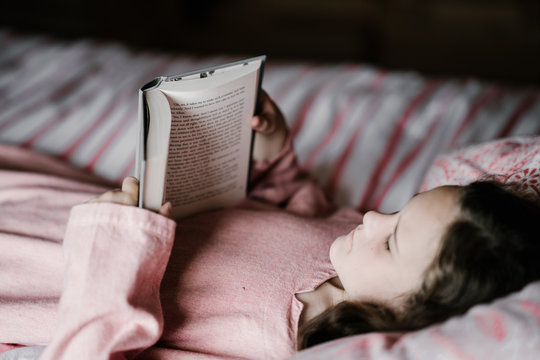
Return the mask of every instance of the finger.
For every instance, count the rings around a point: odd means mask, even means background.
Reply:
[[[98,202],[99,197],[95,197],[93,198],[92,198],[86,201],[85,203],[93,203]]]
[[[91,203],[102,202],[111,201],[107,199],[109,199],[113,198],[113,194],[122,191],[119,189],[114,189],[106,192],[87,201],[87,203]]]
[[[264,115],[257,115],[253,117],[251,123],[253,131],[254,130],[261,133],[266,134],[272,133],[275,129],[276,128],[276,124],[272,121],[270,121],[268,117]]]
[[[127,193],[133,202],[134,203],[138,203],[139,184],[138,180],[134,177],[133,176],[129,176],[125,178],[124,179],[122,185],[122,192]]]
[[[261,115],[256,115],[252,117],[251,122],[251,126],[253,130],[260,132],[265,130],[267,126],[267,120]]]
[[[268,94],[264,91],[261,92],[260,105],[260,114],[272,114],[276,112],[275,110],[276,106],[273,101]]]
[[[261,121],[260,116],[256,115],[252,117],[250,123],[252,129],[257,131],[261,124]]]
[[[162,205],[159,211],[159,214],[163,215],[170,218],[171,216],[171,212],[172,206],[171,202],[166,202],[166,203]]]
[[[96,203],[103,202],[116,203],[126,205],[136,205],[136,201],[133,200],[132,196],[127,193],[123,192],[119,190],[112,190],[105,193],[100,196],[95,198],[88,201],[88,203]]]

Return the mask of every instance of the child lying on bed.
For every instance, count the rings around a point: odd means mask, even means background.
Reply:
[[[64,286],[56,320],[56,303],[62,278],[58,262],[51,262],[49,254],[58,259],[59,245],[53,242],[33,249],[41,253],[17,258],[28,267],[47,268],[37,279],[26,277],[25,289],[16,286],[2,292],[1,316],[18,327],[13,337],[7,328],[0,327],[3,341],[23,343],[51,343],[42,358],[49,359],[142,357],[154,359],[215,357],[288,358],[295,350],[343,336],[373,331],[405,331],[417,329],[462,313],[474,305],[509,293],[540,277],[539,244],[535,237],[540,208],[492,183],[477,183],[463,187],[442,187],[414,196],[400,212],[388,215],[372,212],[362,215],[350,209],[334,209],[314,182],[298,168],[282,115],[268,97],[263,97],[263,113],[252,121],[257,134],[252,189],[247,200],[235,207],[201,214],[176,222],[166,217],[169,208],[165,205],[158,214],[127,205],[136,205],[138,184],[134,178],[125,179],[121,190],[108,192],[72,209],[64,238]],[[86,184],[48,177],[37,182],[40,188],[65,186],[66,203],[97,191]],[[10,250],[18,254],[33,247],[23,246],[32,240],[24,239]],[[40,300],[54,305],[39,307]],[[41,290],[28,293],[27,288],[37,287]],[[38,192],[41,200],[49,195]],[[50,214],[59,218],[68,214]],[[19,229],[19,235],[31,230]]]

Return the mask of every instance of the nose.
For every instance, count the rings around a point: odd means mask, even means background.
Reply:
[[[378,233],[388,231],[392,228],[392,222],[395,214],[386,214],[380,213],[376,211],[369,211],[363,215],[363,223],[366,229],[371,233]]]
[[[385,214],[380,213],[376,211],[371,210],[364,214],[363,221],[364,225],[367,226],[372,226],[384,219]]]

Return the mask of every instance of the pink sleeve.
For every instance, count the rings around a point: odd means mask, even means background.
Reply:
[[[299,165],[290,137],[280,154],[273,159],[263,162],[257,162],[253,164],[252,168],[249,197],[261,201],[285,208],[289,211],[304,215],[314,216],[323,215],[334,209],[334,208],[324,192],[312,176]]]
[[[72,209],[64,240],[64,287],[59,306],[59,326],[41,359],[126,359],[132,357],[158,340],[162,332],[163,320],[159,294],[159,288],[168,260],[174,239],[176,222],[146,210],[111,203],[81,204]]]

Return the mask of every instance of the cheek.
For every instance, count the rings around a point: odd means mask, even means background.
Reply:
[[[386,254],[367,245],[366,247],[355,251],[338,263],[336,269],[346,291],[352,300],[363,301],[369,300],[376,301],[387,302],[394,298],[402,293],[404,289],[409,289],[411,286],[408,281],[402,283],[403,278],[399,268],[395,263],[386,257]]]
[[[364,262],[360,263],[347,262],[338,274],[345,290],[351,300],[355,301],[378,300],[384,299],[385,297],[381,296],[389,285],[387,281],[385,281],[384,271],[377,264]]]
[[[336,271],[338,276],[346,288],[346,292],[357,293],[359,289],[367,286],[366,282],[372,273],[378,273],[378,270],[375,270],[378,266],[375,256],[366,248],[361,248],[355,245],[354,249],[350,252],[347,242],[347,237],[337,239],[332,245],[330,251],[330,260]]]
[[[348,287],[347,291],[352,299],[358,301],[371,301],[391,304],[402,295],[407,293],[413,288],[411,285],[400,280],[400,276],[391,269],[391,271],[385,267],[375,265],[370,268],[366,267],[360,269],[359,275],[354,278],[350,278],[345,281],[344,287]]]

